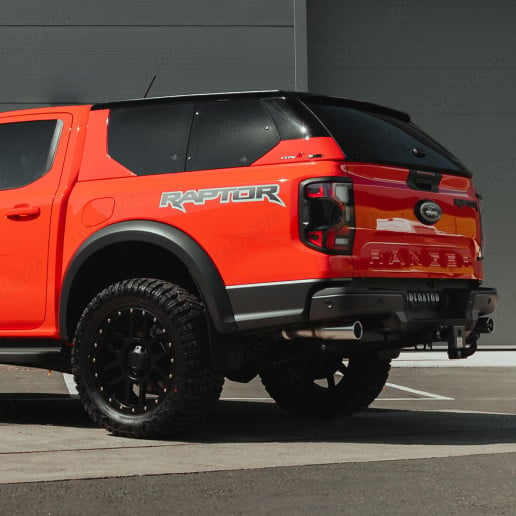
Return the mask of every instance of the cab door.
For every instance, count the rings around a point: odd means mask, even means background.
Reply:
[[[0,119],[0,330],[14,329],[19,330],[37,328],[45,319],[49,258],[49,243],[52,209],[59,184],[72,120],[71,114],[47,114],[24,116],[11,116]]]

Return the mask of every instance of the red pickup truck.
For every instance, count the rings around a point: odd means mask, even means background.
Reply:
[[[483,251],[480,196],[474,188],[470,171],[401,112],[372,104],[295,92],[269,91],[144,99],[91,105],[43,108],[0,114],[0,225],[3,242],[0,267],[0,362],[73,371],[83,405],[95,421],[120,436],[154,437],[186,431],[202,419],[218,399],[224,378],[245,382],[259,375],[273,400],[291,412],[314,415],[351,414],[371,404],[386,382],[391,361],[403,347],[447,341],[450,359],[463,358],[475,352],[479,335],[494,330],[490,315],[498,303],[495,289],[481,287]]]

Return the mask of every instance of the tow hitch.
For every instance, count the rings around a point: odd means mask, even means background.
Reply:
[[[471,334],[466,338],[465,326],[450,326],[448,329],[448,357],[451,359],[459,359],[466,358],[472,355],[477,350],[476,338],[470,339]]]
[[[466,358],[474,354],[477,349],[477,344],[480,334],[484,333],[488,334],[494,332],[494,321],[489,317],[483,317],[478,319],[477,323],[473,331],[466,337],[465,326],[450,326],[448,329],[448,355],[450,359],[457,359]]]

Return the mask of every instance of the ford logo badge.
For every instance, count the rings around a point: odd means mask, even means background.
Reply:
[[[425,200],[418,203],[415,208],[415,213],[418,220],[427,225],[432,225],[436,223],[441,219],[442,215],[442,209],[436,202]]]

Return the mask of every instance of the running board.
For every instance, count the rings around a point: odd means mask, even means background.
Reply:
[[[18,342],[11,340],[7,343],[0,343],[0,364],[11,365],[15,365],[53,370],[66,372],[70,370],[69,360],[66,360],[63,350],[63,342],[54,340],[39,342],[32,340],[28,342],[20,339]]]

